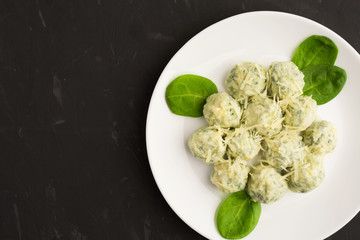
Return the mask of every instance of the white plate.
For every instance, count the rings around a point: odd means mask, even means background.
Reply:
[[[287,239],[298,240],[324,239],[338,230],[354,217],[360,209],[360,159],[359,155],[360,117],[360,58],[357,52],[341,37],[327,28],[315,22],[299,16],[277,12],[252,12],[234,16],[219,22],[205,29],[194,37],[180,49],[167,65],[160,77],[154,91],[150,104],[147,118],[146,139],[149,160],[153,175],[160,190],[167,202],[180,218],[197,232],[210,239],[222,239],[216,228],[215,213],[219,204],[224,198],[211,183],[209,179],[210,167],[192,156],[187,146],[188,137],[198,128],[207,124],[203,118],[193,118],[178,116],[170,112],[165,101],[165,88],[177,76],[187,73],[197,74],[209,78],[215,82],[220,91],[224,91],[223,81],[225,76],[235,63],[243,61],[255,61],[268,65],[274,61],[289,60],[297,46],[307,37],[314,34],[328,36],[337,44],[339,51],[336,65],[345,69],[348,76],[347,82],[343,90],[335,99],[319,108],[319,116],[336,124],[338,131],[338,145],[333,153],[329,154],[325,164],[326,178],[320,187],[308,194],[297,194],[289,192],[279,201],[271,205],[262,204],[262,212],[257,228],[245,239]]]

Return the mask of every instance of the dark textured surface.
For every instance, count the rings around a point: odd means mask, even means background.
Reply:
[[[226,17],[245,12],[259,10],[273,10],[293,13],[310,18],[330,28],[350,43],[356,50],[360,52],[360,1],[354,0],[299,0],[295,1],[281,0],[226,0],[221,1],[209,0],[194,1],[188,0],[77,0],[67,1],[45,0],[1,0],[0,6],[0,240],[56,240],[175,239],[203,239],[176,216],[167,204],[157,188],[150,169],[146,153],[145,132],[146,113],[153,89],[162,70],[175,52],[190,38],[204,28]],[[360,214],[328,240],[360,239]]]

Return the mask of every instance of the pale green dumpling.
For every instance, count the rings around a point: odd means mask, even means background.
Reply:
[[[223,157],[225,154],[226,146],[222,137],[223,133],[217,128],[213,127],[203,127],[194,132],[188,141],[188,145],[193,155],[197,158],[203,161],[208,164],[214,164],[219,163],[224,161]]]
[[[260,150],[261,146],[261,137],[255,133],[248,130],[242,127],[243,128],[237,128],[232,131],[226,136],[225,141],[227,144],[227,155],[232,158],[234,159],[239,157],[240,158],[244,160],[249,160],[253,158],[257,155]]]
[[[244,62],[235,65],[227,76],[225,82],[226,89],[232,97],[239,101],[245,100],[249,97],[259,94],[263,92],[265,88],[267,83],[266,72],[266,68],[260,64],[248,62]]]
[[[311,153],[318,155],[327,154],[334,150],[337,142],[337,132],[334,124],[324,120],[322,121],[316,121],[305,130],[302,134],[304,143],[308,146]]]
[[[268,71],[270,87],[269,86],[269,91],[271,95],[277,98],[282,99],[293,96],[298,96],[302,94],[302,90],[305,84],[304,79],[304,75],[293,62],[290,61],[286,62],[275,62],[271,64]]]
[[[310,126],[315,120],[317,116],[317,102],[309,96],[302,95],[296,98],[292,98],[286,103],[286,107],[284,109],[284,125],[289,128],[298,131],[303,130]]]
[[[304,193],[309,192],[316,188],[323,182],[325,175],[323,163],[324,160],[322,156],[312,155],[314,154],[308,154],[303,163],[299,166],[294,168],[293,173],[290,175],[288,183],[289,189],[294,192]]]
[[[233,127],[237,127],[240,125],[240,121],[242,113],[239,103],[228,94],[224,92],[210,95],[207,99],[203,109],[203,113],[205,118],[210,125],[217,125],[226,128]]]
[[[216,185],[219,191],[223,193],[230,193],[240,191],[244,189],[246,185],[248,178],[248,174],[250,170],[244,161],[238,159],[233,162],[229,161],[227,162],[214,165],[214,170],[211,176],[211,182]]]
[[[263,148],[263,158],[271,165],[275,168],[280,169],[285,169],[293,166],[295,162],[298,164],[303,160],[306,154],[305,145],[303,141],[301,136],[297,135],[297,133],[293,131],[282,131],[277,135],[271,138],[265,138],[262,144]]]
[[[264,166],[260,165],[262,166],[258,166],[251,171],[247,187],[247,191],[249,195],[253,201],[267,204],[272,203],[278,200],[287,192],[288,186],[286,182],[284,177],[279,174],[273,167],[268,166]]]
[[[245,127],[251,127],[261,135],[266,136],[271,136],[275,134],[279,133],[282,128],[283,115],[279,103],[271,99],[261,95],[258,95],[251,98],[250,102],[247,107],[244,111],[243,116],[245,123]]]

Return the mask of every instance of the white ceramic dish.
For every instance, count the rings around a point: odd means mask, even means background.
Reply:
[[[207,124],[203,118],[193,118],[178,116],[170,112],[165,101],[165,89],[174,78],[182,74],[190,73],[204,76],[214,81],[220,90],[224,91],[223,79],[235,63],[243,61],[253,61],[268,65],[274,61],[289,60],[298,45],[307,37],[314,34],[328,36],[338,45],[339,53],[335,64],[345,69],[348,76],[347,82],[343,90],[335,99],[319,108],[319,116],[336,124],[338,131],[338,145],[334,152],[328,155],[325,165],[326,177],[322,185],[312,192],[305,194],[297,194],[289,192],[279,201],[271,205],[262,205],[262,212],[257,228],[245,239],[309,240],[314,239],[318,240],[326,238],[341,228],[357,214],[360,209],[360,159],[359,155],[360,117],[360,56],[347,42],[334,32],[315,22],[299,16],[277,12],[252,12],[234,16],[219,22],[207,28],[195,36],[178,51],[168,64],[161,75],[153,93],[147,116],[146,137],[148,156],[153,175],[160,190],[167,202],[180,218],[197,232],[210,239],[222,239],[216,228],[215,215],[220,202],[225,198],[209,180],[210,167],[192,156],[187,146],[188,137],[198,128]]]

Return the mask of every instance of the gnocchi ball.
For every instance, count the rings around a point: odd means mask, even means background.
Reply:
[[[240,125],[240,121],[242,113],[242,109],[240,107],[239,103],[234,99],[227,93],[223,92],[224,93],[217,93],[210,95],[207,99],[203,109],[203,114],[209,125],[217,125],[226,128],[233,127],[237,127]]]
[[[316,188],[323,182],[325,175],[323,163],[324,160],[322,156],[312,155],[314,154],[309,154],[305,159],[303,164],[295,168],[289,178],[288,185],[290,190],[294,192],[304,193],[312,191]]]
[[[244,189],[246,185],[248,178],[248,174],[250,170],[247,166],[245,161],[237,159],[233,162],[229,161],[227,162],[214,165],[214,170],[211,176],[211,182],[216,185],[219,191],[223,193],[230,193],[239,191]]]
[[[309,96],[302,95],[296,98],[292,98],[288,103],[287,101],[284,111],[284,124],[289,128],[295,130],[303,130],[310,126],[315,120],[317,116],[317,102]]]
[[[219,163],[224,161],[223,157],[226,151],[226,145],[223,139],[223,133],[218,129],[214,127],[203,127],[194,132],[190,138],[189,137],[188,145],[193,155],[197,158],[203,161],[208,164],[214,164]]]
[[[245,100],[249,97],[259,94],[263,92],[265,88],[267,83],[266,72],[266,68],[259,64],[248,62],[244,62],[235,65],[231,70],[227,76],[225,81],[225,85],[226,89],[232,97],[239,101]]]
[[[257,155],[260,150],[261,146],[260,141],[261,143],[261,137],[255,133],[248,130],[244,128],[235,128],[231,133],[226,136],[225,141],[227,144],[227,155],[232,158],[234,159],[238,157],[244,160],[249,160],[253,158]]]
[[[290,61],[286,62],[275,62],[271,64],[268,71],[270,86],[269,91],[272,96],[282,99],[292,96],[298,96],[302,94],[302,90],[305,84],[304,79],[304,75],[293,62]]]
[[[285,169],[294,165],[294,161],[298,163],[302,161],[306,155],[305,146],[301,136],[297,135],[297,133],[293,131],[283,131],[277,135],[271,138],[265,138],[262,144],[264,150],[263,153],[263,158],[271,165],[275,168],[280,169]]]
[[[288,186],[286,182],[284,177],[279,174],[273,167],[260,165],[253,169],[250,173],[247,187],[247,191],[249,195],[253,201],[267,204],[272,203],[278,200],[287,192]]]
[[[317,121],[313,123],[302,133],[304,143],[309,147],[310,152],[317,155],[327,154],[334,150],[337,142],[337,132],[334,124],[324,120],[322,121]]]
[[[251,127],[261,135],[267,136],[271,136],[275,134],[279,133],[282,128],[283,115],[282,114],[281,108],[279,104],[273,100],[261,95],[258,95],[251,98],[250,102],[245,110],[244,109],[243,117],[245,121],[245,127]]]

